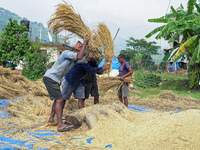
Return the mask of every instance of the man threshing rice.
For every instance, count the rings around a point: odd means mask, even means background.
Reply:
[[[44,76],[43,80],[48,92],[51,99],[52,100],[54,100],[54,102],[52,106],[50,117],[48,121],[48,124],[51,125],[56,125],[57,123],[55,123],[54,118],[56,112],[58,122],[58,131],[60,132],[69,130],[73,128],[73,126],[71,125],[65,125],[62,121],[62,117],[64,105],[64,101],[60,88],[61,79],[63,78],[76,63],[87,63],[87,61],[85,57],[83,58],[85,51],[86,44],[87,44],[90,39],[90,36],[86,36],[83,44],[79,41],[75,44],[73,51],[73,52],[67,50],[63,51],[58,59],[51,68],[52,69],[47,70]]]
[[[129,63],[127,61],[126,63],[125,56],[123,54],[119,54],[118,57],[118,61],[119,61],[121,65],[119,67],[119,75],[118,75],[122,81],[127,77],[132,75],[133,73],[133,72]],[[128,98],[127,98],[129,95],[128,83],[123,83],[123,85],[119,88],[118,93],[119,100],[123,103],[123,97],[124,99],[124,103],[127,108],[128,106]]]
[[[74,65],[74,66],[65,77],[63,80],[62,85],[62,93],[64,100],[68,100],[72,94],[73,92],[74,94],[74,98],[77,99],[78,99],[78,108],[80,109],[84,107],[85,95],[85,88],[83,83],[83,79],[87,72],[92,73],[99,73],[105,70],[109,69],[109,65],[105,64],[104,63],[103,67],[91,67],[89,63],[85,64],[81,63],[83,64],[78,64]]]
[[[88,73],[90,72],[86,73],[85,78],[84,76],[85,92],[85,99],[88,99],[89,98],[89,94],[94,97],[94,104],[100,103],[99,102],[99,98],[98,87],[97,82],[96,73]],[[98,67],[95,57],[91,57],[91,61],[87,62],[89,63],[91,67]]]

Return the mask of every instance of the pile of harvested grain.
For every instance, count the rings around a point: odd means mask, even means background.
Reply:
[[[155,108],[161,110],[179,110],[196,109],[200,109],[199,100],[197,100],[191,97],[182,95],[177,95],[175,94],[171,91],[165,91],[163,92],[155,98],[150,98],[152,99],[147,98],[145,99],[141,99],[138,97],[132,97],[129,99],[129,103],[136,105],[144,105],[147,107]]]
[[[86,35],[92,36],[88,44],[87,49],[90,51],[91,55],[92,55],[98,58],[100,57],[100,55],[98,51],[100,50],[99,46],[100,45],[95,42],[94,43],[93,34],[89,28],[87,27],[79,14],[75,13],[74,8],[66,2],[64,1],[65,4],[59,4],[56,9],[56,11],[53,15],[53,16],[48,22],[48,26],[50,30],[53,30],[54,34],[57,34],[61,32],[62,31],[69,31],[74,34],[78,36],[83,39],[84,39]]]
[[[44,85],[41,81],[32,82],[27,79],[20,74],[22,73],[14,69],[14,71],[9,68],[4,68],[0,66],[0,99],[8,99],[22,97],[30,93],[33,95],[40,96],[46,96],[48,95],[46,89]]]
[[[182,75],[187,75],[187,70],[185,69],[180,68],[176,70],[175,73],[175,74]]]
[[[23,118],[27,118],[35,120],[43,117],[44,118],[48,118],[51,110],[52,102],[49,97],[48,93],[44,84],[41,80],[37,81],[34,82],[30,81],[21,75],[21,72],[14,70],[14,71],[8,68],[4,68],[0,66],[0,99],[12,99],[22,97],[24,97],[24,99],[20,101],[10,102],[7,111],[15,116]],[[65,110],[64,111],[65,113],[69,113],[78,109],[77,102],[77,101],[73,99],[73,98],[66,102]],[[86,102],[86,106],[91,105]]]
[[[118,89],[125,83],[126,83],[130,84],[134,82],[134,76],[130,76],[126,78],[122,81],[121,81],[119,77],[99,77],[98,80],[100,91],[104,92],[105,93],[109,90],[115,87],[118,87]]]

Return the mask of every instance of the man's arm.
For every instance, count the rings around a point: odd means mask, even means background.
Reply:
[[[127,77],[132,75],[133,73],[132,69],[130,68],[128,68],[128,73],[124,75],[121,77],[120,76],[120,80],[123,80]]]
[[[77,55],[76,59],[79,60],[81,60],[83,57],[85,52],[85,48],[90,38],[90,36],[86,35],[85,40],[84,38],[84,42],[80,50]]]
[[[109,68],[109,65],[103,65],[103,67],[92,67],[88,64],[82,64],[83,68],[89,73],[98,73],[102,71],[103,70],[105,70]]]
[[[87,57],[83,57],[81,60],[77,60],[76,63],[78,64],[83,63],[87,64],[88,62],[86,58]]]

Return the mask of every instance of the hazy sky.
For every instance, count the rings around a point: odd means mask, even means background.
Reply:
[[[69,3],[72,4],[76,11],[76,12],[80,13],[82,17],[87,24],[91,24],[101,22],[110,22],[114,24],[121,29],[118,35],[126,39],[131,36],[137,38],[143,38],[149,32],[161,24],[148,23],[148,19],[153,18],[157,18],[162,16],[166,13],[168,6],[170,0],[68,0]],[[13,12],[17,14],[21,17],[25,17],[31,21],[41,22],[46,26],[47,22],[52,14],[55,12],[56,5],[64,2],[61,0],[0,0],[0,6]],[[175,8],[179,7],[181,2],[186,9],[188,0],[171,0],[171,4]],[[152,37],[151,40],[155,40]],[[168,12],[171,10],[169,8]],[[112,33],[113,36],[115,33]]]

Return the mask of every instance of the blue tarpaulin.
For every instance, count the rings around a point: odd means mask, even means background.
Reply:
[[[117,69],[118,71],[120,64],[117,58],[115,56],[112,60],[112,69]],[[99,67],[102,67],[105,63],[105,59],[106,58],[102,59],[101,64],[100,62]]]

